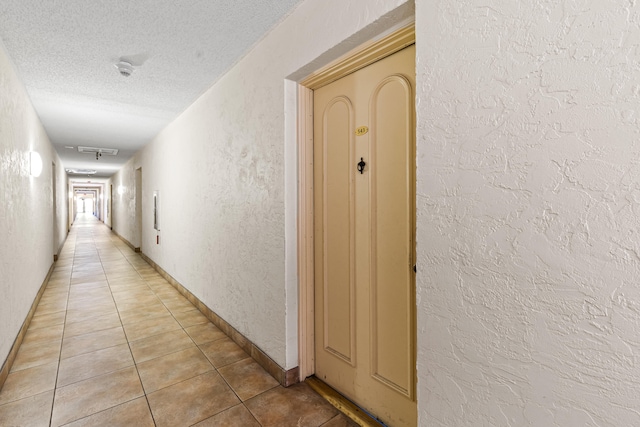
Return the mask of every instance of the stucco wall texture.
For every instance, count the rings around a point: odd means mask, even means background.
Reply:
[[[4,46],[0,40],[0,366],[5,363],[6,358],[53,261],[54,248],[63,243],[66,235],[66,174],[39,120],[7,54]],[[56,167],[56,187],[58,198],[56,221],[58,232],[54,241],[52,179],[52,165],[55,161]],[[42,160],[43,168],[40,177],[30,176],[30,151],[38,153]]]
[[[640,241],[639,237],[640,165],[640,50],[640,3],[626,0],[494,1],[425,0],[417,2],[418,40],[418,199],[419,409],[422,426],[640,426],[640,337]]]
[[[285,115],[296,113],[285,109],[285,79],[327,51],[340,45],[324,62],[329,61],[354,46],[340,43],[406,2],[402,0],[373,2],[362,0],[346,3],[340,0],[313,0],[301,4],[202,96],[133,158],[112,180],[114,187],[124,185],[126,194],[134,189],[134,170],[142,166],[143,200],[142,251],[234,327],[256,344],[284,369],[297,367],[297,329],[291,325],[297,325],[297,282],[286,284],[285,245],[292,245],[295,252],[296,236],[285,241],[285,209],[295,213],[289,217],[295,227],[296,200],[289,204],[285,199]],[[114,194],[114,230],[130,241],[135,238],[135,203],[130,203],[128,197]],[[156,233],[153,228],[152,193],[160,191],[160,244],[156,245]]]
[[[469,0],[421,0],[416,2],[417,77],[418,377],[418,409],[420,426],[640,426],[640,371],[638,367],[640,310],[639,178],[640,4],[627,0]],[[143,251],[284,367],[295,367],[295,332],[287,329],[287,316],[297,316],[297,308],[286,295],[285,252],[295,246],[295,239],[285,238],[285,213],[296,210],[284,195],[286,158],[286,118],[293,113],[284,97],[286,77],[300,78],[373,35],[381,19],[407,3],[400,1],[306,1],[114,177],[114,225],[124,235],[135,233],[132,197],[116,194],[118,184],[133,192],[134,169],[143,166]],[[160,246],[154,243],[150,193],[160,190]]]

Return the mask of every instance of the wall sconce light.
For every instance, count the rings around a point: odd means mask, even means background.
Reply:
[[[118,185],[118,190],[117,190],[119,195],[120,195],[124,194],[125,190],[124,186],[120,185],[119,187]]]
[[[30,175],[35,177],[39,177],[41,175],[43,167],[42,159],[38,153],[34,151],[30,152]]]

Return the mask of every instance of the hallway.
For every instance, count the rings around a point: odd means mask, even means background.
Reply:
[[[217,328],[138,255],[92,215],[78,215],[69,235],[7,379],[0,393],[0,425],[5,426],[154,426],[317,426],[334,427],[355,425],[303,383],[284,389],[237,345]]]

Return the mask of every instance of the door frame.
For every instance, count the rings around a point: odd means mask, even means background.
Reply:
[[[355,49],[315,72],[298,83],[297,139],[298,149],[298,208],[297,228],[298,268],[298,346],[299,380],[303,381],[315,373],[315,340],[314,261],[314,197],[313,178],[314,174],[313,151],[314,146],[313,135],[313,91],[384,58],[415,43],[415,22],[403,25]]]

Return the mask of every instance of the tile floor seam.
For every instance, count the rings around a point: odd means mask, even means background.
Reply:
[[[180,380],[162,387],[154,390],[150,392],[146,392],[144,388],[144,383],[143,385],[143,389],[145,393],[146,396],[157,392],[173,386],[179,384],[192,380],[202,375],[213,371],[215,372],[222,377],[219,373],[214,367],[212,371],[208,371],[200,373],[197,374],[187,378],[184,378]],[[139,370],[138,373],[139,375]]]
[[[75,354],[72,356],[64,357],[63,359],[61,356],[60,360],[64,360],[72,358],[78,356],[90,354],[95,352],[101,350],[118,346],[123,344],[125,343],[116,343],[116,344],[105,346],[107,347],[102,347],[98,349],[90,351],[83,352]],[[84,334],[82,335],[88,335],[92,333],[94,332],[90,333]],[[109,328],[112,329],[116,329],[119,327],[115,327],[113,328]],[[101,331],[96,331],[99,332],[103,332]],[[72,337],[70,338],[74,338],[76,337]]]
[[[164,331],[156,333],[153,333],[149,335],[145,335],[141,337],[134,340],[129,340],[126,333],[126,330],[123,325],[123,329],[125,332],[125,337],[127,338],[127,342],[134,342],[149,338],[158,336],[168,332],[172,332],[180,329],[177,328],[169,331]],[[140,322],[135,322],[131,324],[140,323],[142,322]]]
[[[151,406],[148,399],[148,393],[147,393],[139,371],[138,366],[134,358],[134,365],[138,379],[140,382],[145,400],[155,426],[156,425],[157,425]],[[129,350],[131,353],[132,358],[133,358],[133,354],[131,351],[131,349],[129,345]]]
[[[165,353],[161,355],[155,356],[149,359],[146,359],[139,362],[135,362],[135,358],[134,357],[134,362],[137,366],[138,363],[143,363],[163,357],[169,355],[177,353],[181,351],[186,350],[184,348],[173,351],[168,352],[170,353]],[[143,338],[140,339],[135,341],[129,342],[129,344],[134,342],[141,341],[145,339],[150,338],[154,336],[162,335],[163,334],[159,334],[155,335]],[[166,333],[178,331],[176,330],[167,332]],[[194,346],[198,346],[194,343],[193,342]]]
[[[118,307],[118,305],[113,296],[113,290],[107,276],[107,283],[109,288],[110,294],[116,306],[116,311],[127,340],[127,345],[133,361],[135,369],[143,391],[143,395],[148,409],[153,422],[157,427],[157,423],[149,401],[148,394],[146,390],[140,374],[138,367],[138,363],[135,358],[131,346],[132,341],[128,339],[124,325],[121,315],[121,311]],[[135,265],[134,267],[125,255],[125,258],[129,264],[135,269]],[[117,248],[120,253],[124,256],[121,250]],[[153,291],[147,284],[147,287]]]
[[[59,426],[60,427],[64,427],[77,422],[81,420],[85,419],[110,410],[114,408],[115,406],[114,407],[106,408],[94,413],[89,414],[73,420]],[[139,396],[126,401],[122,402],[116,406],[124,405],[125,404],[133,401],[142,397],[144,396]]]
[[[107,279],[107,284],[111,298],[113,301],[116,308],[116,312],[122,328],[125,335],[126,343],[130,354],[133,361],[133,366],[135,367],[138,378],[142,387],[147,405],[149,405],[148,400],[146,398],[147,394],[139,372],[138,365],[133,354],[131,347],[131,342],[128,338],[122,319],[120,310],[118,309],[118,305],[113,296],[113,290],[109,281],[109,279],[105,271],[105,275]],[[104,270],[104,264],[99,253],[98,255],[100,258]],[[117,250],[124,256],[118,247]]]
[[[63,326],[63,332],[61,340],[60,349],[58,355],[58,364],[56,372],[56,378],[54,384],[53,396],[49,418],[49,426],[51,426],[53,419],[53,414],[58,386],[58,382],[60,371],[60,367],[62,359],[62,352],[64,344],[64,331],[66,328],[66,323],[68,311],[68,307],[65,311]],[[67,296],[67,308],[69,303],[70,291],[70,284],[72,272],[69,277],[69,287],[66,292]],[[72,263],[71,271],[73,271],[73,261]],[[75,257],[75,251],[74,253],[74,259]],[[49,284],[47,284],[48,289]]]
[[[242,404],[246,409],[247,411],[256,422],[258,424],[262,427],[262,423],[258,420],[253,412],[242,402]]]
[[[235,390],[227,380],[218,370],[215,366],[216,371],[231,390],[236,396],[240,402],[240,405],[243,405],[251,415],[254,419],[256,419],[256,422],[262,426],[262,424],[255,418],[255,416],[250,409],[246,407],[245,403]],[[203,420],[202,420],[197,423],[193,425],[200,423],[199,422],[205,421]]]

